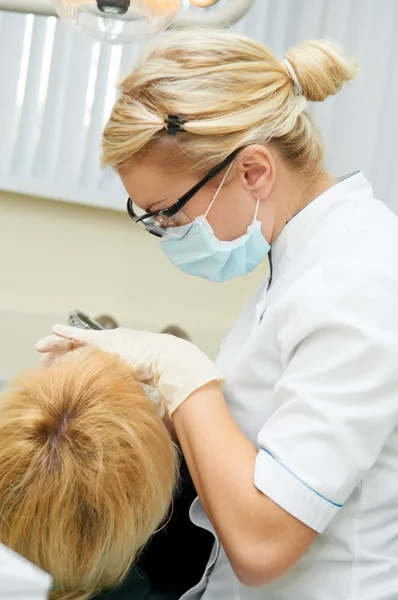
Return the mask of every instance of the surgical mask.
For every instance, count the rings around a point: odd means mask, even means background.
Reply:
[[[162,240],[161,245],[164,252],[172,263],[185,273],[207,279],[214,282],[223,282],[233,278],[246,275],[256,268],[270,251],[270,246],[264,237],[261,230],[261,222],[257,220],[259,200],[257,202],[254,218],[246,233],[233,241],[222,241],[218,239],[206,218],[224,183],[232,166],[232,164],[223,179],[208,209],[204,215],[197,217],[192,224],[178,228],[180,234],[177,239],[166,235]]]

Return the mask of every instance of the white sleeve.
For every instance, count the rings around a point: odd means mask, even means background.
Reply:
[[[46,600],[49,594],[52,580],[50,576],[42,571],[37,567],[5,546],[0,543],[0,600],[35,600]]]
[[[258,437],[260,449],[256,462],[254,481],[256,487],[288,512],[316,531],[324,530],[377,459],[387,439],[398,422],[398,280],[396,267],[392,276],[385,265],[368,266],[359,263],[332,265],[322,269],[318,268],[309,273],[286,294],[290,297],[283,301],[277,315],[278,337],[281,349],[283,373],[273,392],[274,413],[261,430]]]

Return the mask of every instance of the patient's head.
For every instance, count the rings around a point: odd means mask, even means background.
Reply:
[[[165,517],[169,509],[176,477],[176,450],[156,407],[148,398],[128,367],[115,356],[90,349],[78,349],[50,366],[22,374],[0,397],[0,541],[51,574],[57,587],[52,593],[52,598],[87,598],[102,588],[115,586],[127,572],[137,554]]]

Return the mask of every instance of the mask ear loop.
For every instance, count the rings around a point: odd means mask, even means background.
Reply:
[[[234,163],[234,160],[230,165],[221,182],[210,204],[208,208],[203,216],[201,223],[205,220],[208,214],[219,194],[231,170]]]
[[[260,199],[258,198],[257,200],[255,212],[253,222],[256,222],[258,214],[259,206]]]

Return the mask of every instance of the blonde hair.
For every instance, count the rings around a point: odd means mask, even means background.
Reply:
[[[337,45],[325,39],[305,42],[287,52],[286,56],[298,79],[303,94],[297,94],[297,86],[286,62],[279,60],[263,44],[228,30],[201,29],[197,30],[188,29],[167,34],[148,51],[121,85],[121,93],[104,131],[102,145],[104,165],[123,170],[139,159],[158,142],[165,144],[181,168],[202,171],[208,170],[223,160],[234,150],[252,144],[267,144],[272,141],[277,143],[282,154],[300,170],[306,172],[318,169],[323,159],[322,143],[317,129],[305,109],[307,100],[319,102],[336,93],[357,74],[357,63],[345,56]],[[186,120],[184,131],[174,136],[168,136],[164,125],[168,115],[177,115]]]
[[[177,456],[175,447],[157,409],[148,398],[128,367],[118,357],[93,350],[81,349],[71,353],[51,366],[22,374],[0,398],[0,541],[52,575],[56,588],[50,593],[53,599],[87,599],[102,589],[116,586],[127,573],[138,553],[165,517],[169,509],[177,474]]]

